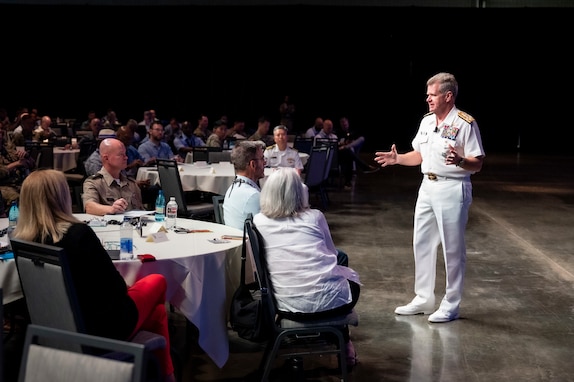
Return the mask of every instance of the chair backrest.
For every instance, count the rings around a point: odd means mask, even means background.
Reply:
[[[200,146],[196,147],[193,147],[192,150],[193,158],[193,162],[195,162],[201,161],[208,162],[209,160],[209,152],[208,147],[204,146]]]
[[[53,169],[54,167],[54,157],[53,146],[41,146],[39,154],[36,161],[36,168]]]
[[[146,375],[147,354],[143,345],[131,342],[121,341],[48,327],[30,324],[27,328],[18,380],[20,382],[71,381],[94,382],[98,381],[115,382],[138,382],[143,381]],[[121,360],[94,356],[85,354],[80,351],[66,350],[49,346],[55,341],[66,343],[66,349],[82,349],[88,347],[99,353],[109,353],[114,352],[131,355]]]
[[[34,141],[26,141],[25,144],[25,149],[29,154],[36,162],[36,168],[53,168],[54,162],[54,158],[53,151],[54,143],[46,143]]]
[[[337,172],[339,167],[338,158],[338,140],[331,138],[315,138],[314,145],[315,147],[320,146],[327,146],[331,148],[331,157],[329,161],[329,164],[326,170],[328,174],[332,171]]]
[[[11,244],[14,255],[23,293],[32,323],[36,324],[70,331],[85,332],[85,327],[80,312],[79,302],[73,286],[73,282],[65,252],[63,248],[20,239],[12,238]]]
[[[276,308],[276,304],[272,292],[272,285],[268,275],[267,266],[265,258],[265,245],[264,240],[261,234],[257,229],[253,221],[253,215],[250,213],[245,221],[245,233],[247,237],[251,250],[251,254],[256,268],[255,279],[259,285],[261,293],[261,298],[266,298],[267,303],[263,305],[268,309],[264,313],[264,319],[268,321],[269,327],[273,327],[276,332],[280,330],[276,323],[275,318],[278,312]]]
[[[293,148],[297,149],[299,152],[303,152],[309,154],[311,153],[311,150],[314,144],[314,139],[312,138],[302,137],[296,136],[293,143]]]
[[[161,187],[167,200],[172,196],[174,196],[178,205],[178,217],[188,217],[187,205],[180,177],[178,165],[176,160],[160,159],[156,160]]]
[[[328,158],[330,147],[328,146],[317,146],[312,148],[308,162],[305,177],[305,184],[310,188],[319,186],[324,182],[325,178],[325,173],[329,174],[328,173]]]
[[[215,222],[221,224],[225,224],[224,219],[224,211],[223,209],[224,195],[213,195],[212,198],[213,203],[214,213]]]
[[[226,150],[224,151],[210,151],[209,154],[209,163],[231,162],[231,152],[230,150]]]

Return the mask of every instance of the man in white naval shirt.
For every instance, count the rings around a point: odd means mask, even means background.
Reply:
[[[376,160],[382,167],[398,164],[406,166],[414,166],[421,165],[423,176],[415,207],[413,245],[415,264],[415,280],[414,291],[416,295],[410,303],[396,308],[395,313],[401,315],[428,314],[435,309],[435,293],[436,263],[438,247],[442,245],[446,275],[446,292],[437,310],[429,316],[428,321],[433,323],[453,321],[459,317],[459,310],[462,297],[466,258],[465,233],[469,209],[472,202],[472,185],[469,176],[481,170],[485,154],[482,144],[479,128],[473,117],[457,109],[455,102],[458,91],[458,83],[451,73],[438,73],[427,81],[426,101],[430,110],[422,119],[417,134],[412,142],[413,151],[399,155],[393,143],[390,152],[375,152]]]
[[[297,150],[288,146],[288,130],[286,126],[282,125],[278,125],[273,129],[273,133],[275,144],[266,148],[264,152],[267,167],[288,167],[295,168],[300,176],[303,169],[303,165],[301,159]]]

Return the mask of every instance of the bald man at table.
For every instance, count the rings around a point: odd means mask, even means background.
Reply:
[[[141,191],[134,178],[128,177],[124,171],[127,166],[127,160],[126,149],[123,143],[119,140],[115,138],[106,138],[101,143],[99,147],[100,156],[102,161],[102,168],[94,175],[89,177],[84,181],[82,197],[86,213],[101,216],[108,214],[120,214],[130,210],[144,210],[141,193]]]

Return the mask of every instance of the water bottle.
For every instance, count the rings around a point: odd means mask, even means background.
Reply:
[[[17,205],[16,201],[12,201],[8,216],[9,216],[9,224],[6,231],[8,242],[8,248],[11,249],[11,241],[10,241],[13,236],[13,232],[16,227],[19,216],[19,209]]]
[[[165,197],[162,190],[160,189],[157,196],[155,204],[155,221],[158,222],[163,222],[165,219]]]
[[[124,217],[124,221],[122,223],[120,227],[120,260],[131,260],[133,257],[133,230],[134,230],[129,217]]]
[[[178,205],[176,201],[174,196],[171,196],[169,201],[166,207],[166,228],[171,229],[169,228],[174,228],[176,225],[176,221],[178,209]]]
[[[19,216],[19,209],[17,204],[16,201],[12,201],[11,206],[9,210],[9,227],[10,227],[14,228],[17,224],[17,223]]]

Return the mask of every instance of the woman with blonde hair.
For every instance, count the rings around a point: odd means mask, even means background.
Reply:
[[[328,318],[345,314],[351,311],[357,302],[360,294],[360,283],[358,274],[352,269],[341,264],[338,258],[338,251],[334,244],[326,218],[320,210],[308,207],[307,192],[296,169],[284,167],[276,170],[265,180],[260,197],[260,212],[254,216],[253,221],[265,240],[266,259],[270,278],[276,299],[278,309],[284,317],[298,320]],[[353,366],[356,362],[356,355],[347,329],[342,333],[347,343],[348,366]]]
[[[129,340],[138,330],[145,330],[163,335],[166,339],[166,348],[156,351],[166,381],[175,381],[173,364],[171,359],[167,312],[165,306],[166,280],[162,275],[152,274],[139,280],[133,285],[128,287],[93,230],[85,223],[76,218],[72,213],[71,193],[64,175],[61,171],[47,169],[31,172],[24,181],[20,193],[20,214],[14,237],[64,248],[68,257],[71,272],[87,332],[94,335],[123,340]]]

